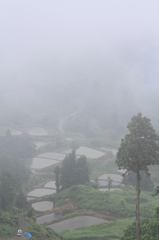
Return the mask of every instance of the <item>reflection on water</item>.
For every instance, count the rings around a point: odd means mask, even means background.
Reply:
[[[37,218],[37,224],[42,224],[50,222],[52,222],[52,221],[57,219],[63,216],[61,212],[61,214],[57,214],[53,213],[52,214],[48,214]]]
[[[76,150],[76,154],[79,155],[84,155],[88,158],[89,158],[93,159],[98,158],[104,155],[105,153],[94,149],[82,146],[80,147],[78,147],[80,148]],[[68,153],[72,152],[72,150],[70,149],[65,152]]]
[[[33,143],[35,144],[37,148],[41,148],[39,147],[43,146],[47,144],[46,142],[34,141]]]
[[[32,204],[32,206],[35,210],[40,211],[47,211],[52,209],[53,207],[53,202],[47,201],[40,201],[42,202],[37,202]]]
[[[27,133],[31,135],[36,136],[48,135],[47,129],[46,131],[45,129],[38,127],[34,127],[36,128],[32,128],[27,131]]]
[[[123,177],[121,175],[115,174],[104,174],[99,177],[97,178],[100,180],[108,180],[109,176],[113,181],[121,182]]]
[[[110,191],[114,191],[118,190],[119,191],[123,191],[119,188],[110,188]],[[107,188],[99,188],[100,191],[109,191],[109,189]]]
[[[36,188],[38,189],[35,189],[27,194],[28,197],[40,197],[52,194],[56,192],[56,190],[50,189],[40,188]]]
[[[100,224],[108,221],[94,217],[86,216],[79,216],[77,217],[76,217],[69,219],[56,223],[50,225],[47,227],[51,227],[54,231],[59,232],[61,232],[65,230],[69,230],[78,228],[88,226]]]
[[[117,155],[118,149],[110,148],[104,147],[106,148],[99,148],[104,151],[108,151],[112,152],[112,153],[115,157],[116,153]]]
[[[60,161],[61,159],[61,161],[65,158],[66,154],[51,152],[48,152],[38,155],[38,157],[45,158],[49,158],[55,160],[53,159],[58,160]]]
[[[27,201],[30,201],[35,199],[37,198],[31,197],[27,197]]]
[[[43,186],[46,188],[52,188],[56,189],[56,185],[54,184],[57,182],[53,181],[50,181]]]
[[[108,181],[102,180],[98,180],[99,187],[100,186],[107,186],[108,185]],[[120,182],[115,182],[114,180],[111,184],[113,185],[111,186],[119,186],[120,184]]]
[[[33,158],[31,166],[31,168],[35,169],[39,169],[47,167],[57,163],[59,163],[59,161],[58,160],[54,160],[42,158],[35,157],[37,158]]]

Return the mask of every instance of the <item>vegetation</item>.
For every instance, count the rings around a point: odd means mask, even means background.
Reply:
[[[127,170],[127,172],[128,172],[132,171],[136,173],[137,184],[136,185],[137,196],[136,211],[136,240],[139,240],[140,236],[139,216],[140,190],[140,183],[141,177],[140,172],[142,169],[147,175],[149,171],[148,168],[149,165],[154,165],[159,163],[159,146],[157,141],[159,140],[159,136],[155,133],[155,131],[152,126],[149,119],[146,117],[142,117],[142,113],[138,113],[137,116],[133,116],[130,123],[128,125],[129,134],[126,134],[125,139],[122,139],[117,155],[117,159],[116,162],[120,169],[122,168]]]
[[[71,240],[75,239],[82,240],[97,240],[112,239],[117,240],[123,235],[124,229],[125,229],[135,220],[132,218],[128,219],[125,219],[113,221],[97,225],[88,227],[84,227],[82,228],[63,232],[62,235],[65,240]]]
[[[31,240],[32,239],[35,240],[39,239],[37,240],[59,240],[61,239],[59,234],[53,231],[51,228],[45,227],[41,225],[36,224],[36,221],[35,223],[34,218],[26,218],[25,221],[26,226],[27,230],[32,236]]]
[[[143,240],[158,240],[159,238],[159,206],[156,210],[156,213],[152,219],[142,219],[140,225],[140,239]],[[134,223],[128,227],[124,232],[124,235],[119,239],[122,240],[134,240],[135,238],[135,223]]]
[[[0,238],[1,236],[3,240],[4,239],[14,234],[16,226],[18,225],[18,218],[12,213],[4,211],[0,211]]]
[[[68,154],[65,158],[62,163],[62,168],[56,168],[55,175],[56,173],[56,185],[58,188],[59,191],[59,185],[61,182],[62,188],[63,189],[70,188],[71,186],[79,184],[84,184],[88,182],[89,182],[89,171],[87,163],[87,160],[85,156],[83,156],[78,159],[76,159],[76,156],[75,151],[72,151],[72,153]],[[58,178],[60,177],[61,179]]]
[[[141,190],[146,191],[152,191],[154,188],[154,184],[149,175],[148,177],[144,172],[145,171],[140,171],[141,179],[141,184],[140,182]],[[123,183],[127,186],[130,186],[131,185],[135,187],[136,185],[136,174],[134,172],[130,171],[130,173],[124,177],[126,178],[123,179]]]
[[[105,192],[94,189],[91,185],[75,185],[70,188],[58,193],[56,193],[49,199],[54,201],[54,206],[57,207],[61,206],[64,203],[65,199],[69,199],[74,202],[77,206],[79,210],[86,210],[91,209],[98,212],[107,213],[111,214],[112,216],[121,217],[135,217],[136,208],[135,204],[137,199],[134,197],[135,193],[135,189],[121,191]],[[155,212],[155,209],[158,205],[158,201],[156,198],[152,198],[152,194],[148,192],[142,192],[140,200],[140,216],[145,217],[152,218]]]

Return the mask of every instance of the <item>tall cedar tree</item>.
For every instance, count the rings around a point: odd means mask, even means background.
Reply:
[[[143,170],[148,176],[149,174],[148,166],[151,165],[159,164],[159,145],[158,143],[159,137],[155,132],[155,131],[150,122],[150,121],[151,120],[146,117],[142,117],[142,113],[138,113],[137,115],[132,117],[131,122],[127,124],[129,125],[127,127],[130,133],[126,134],[125,138],[121,140],[121,142],[117,155],[116,164],[118,165],[119,169],[126,169],[128,174],[131,171],[135,172],[137,181],[136,188],[137,193],[136,212],[136,240],[140,240],[140,233],[139,210],[140,188],[140,183],[141,177],[139,172]]]

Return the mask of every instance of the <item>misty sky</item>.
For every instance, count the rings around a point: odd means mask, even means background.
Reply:
[[[0,13],[1,17],[0,21],[1,41],[1,86],[5,88],[23,88],[37,85],[41,86],[60,81],[79,81],[78,76],[79,72],[88,71],[83,76],[83,80],[88,81],[96,73],[91,71],[98,65],[97,72],[102,72],[104,68],[110,68],[115,72],[125,72],[125,76],[131,87],[137,83],[142,86],[144,86],[156,84],[158,73],[157,69],[159,61],[158,55],[159,49],[159,27],[158,29],[159,17],[158,13],[159,5],[158,0],[139,0],[75,0],[69,1],[41,0],[1,0]],[[122,80],[120,76],[118,81],[121,85]]]

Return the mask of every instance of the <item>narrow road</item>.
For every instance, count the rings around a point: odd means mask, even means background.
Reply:
[[[75,112],[67,116],[60,120],[58,126],[58,130],[62,133],[64,133],[63,124],[65,120],[79,113],[80,112],[82,111],[78,111],[76,112]]]

